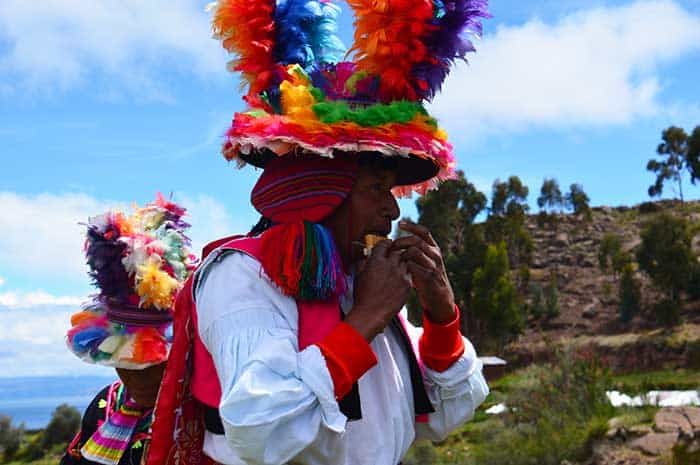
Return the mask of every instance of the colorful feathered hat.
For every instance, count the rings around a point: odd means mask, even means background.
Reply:
[[[250,108],[235,115],[223,147],[225,158],[262,167],[273,157],[301,152],[332,157],[338,152],[373,152],[398,159],[398,185],[394,192],[398,195],[422,194],[439,180],[450,178],[455,170],[454,154],[445,134],[423,106],[435,96],[456,60],[465,58],[474,48],[467,35],[481,35],[480,18],[488,17],[486,0],[347,0],[355,15],[355,43],[347,52],[337,35],[337,18],[341,9],[330,0],[219,0],[215,5],[213,28],[215,36],[222,40],[224,48],[237,56],[230,64],[231,71],[240,72],[248,89],[244,99]],[[341,61],[351,55],[353,61]]]
[[[196,266],[196,259],[188,250],[189,240],[185,234],[189,225],[182,220],[186,210],[158,194],[155,201],[141,208],[137,208],[128,216],[119,211],[110,211],[88,219],[85,252],[90,276],[100,292],[83,306],[82,310],[71,317],[72,328],[67,332],[68,349],[84,361],[119,368],[140,369],[163,362],[167,359],[172,336],[172,308],[176,293]]]

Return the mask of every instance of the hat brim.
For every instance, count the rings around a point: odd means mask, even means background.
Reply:
[[[396,186],[409,186],[423,183],[436,177],[441,169],[435,163],[430,160],[414,156],[398,156],[390,157],[378,152],[374,152],[386,162],[386,168],[396,172]],[[265,148],[254,150],[247,154],[240,154],[239,158],[246,163],[259,168],[264,169],[267,163],[278,155],[268,149]]]

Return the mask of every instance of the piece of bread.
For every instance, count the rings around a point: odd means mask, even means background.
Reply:
[[[378,243],[382,241],[388,239],[384,236],[382,236],[371,234],[367,234],[364,238],[365,243],[364,252],[364,256],[369,256],[373,247]]]

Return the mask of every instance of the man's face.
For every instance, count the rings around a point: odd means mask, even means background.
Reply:
[[[138,370],[116,368],[119,377],[126,387],[127,391],[136,403],[143,407],[152,407],[155,403],[161,381],[166,364],[162,363],[144,369]]]
[[[399,207],[391,191],[396,181],[396,174],[392,171],[366,167],[361,167],[358,173],[357,179],[348,198],[341,207],[338,213],[346,218],[348,242],[352,244],[363,243],[366,234],[375,234],[379,236],[388,236],[391,232],[391,222],[399,217]]]

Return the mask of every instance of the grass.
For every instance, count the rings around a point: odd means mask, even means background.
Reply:
[[[651,390],[689,390],[700,389],[700,371],[695,370],[677,369],[672,370],[664,370],[642,373],[636,373],[621,375],[617,375],[612,378],[613,383],[612,387],[616,390],[632,395],[645,393]]]
[[[554,366],[534,365],[518,370],[490,383],[491,393],[477,411],[474,418],[452,434],[443,442],[434,444],[424,441],[415,444],[404,459],[404,465],[548,465],[559,465],[562,460],[583,460],[590,455],[592,445],[607,433],[610,419],[614,417],[616,425],[628,428],[639,425],[651,426],[658,408],[649,406],[638,408],[626,407],[612,408],[606,401],[603,406],[601,395],[606,390],[616,389],[633,395],[655,389],[671,390],[700,388],[700,372],[681,369],[629,374],[606,374],[594,365],[579,364],[571,359],[560,359],[559,363]],[[484,410],[503,401],[508,407],[519,406],[519,414],[487,415]]]
[[[60,462],[61,456],[47,456],[40,459],[33,461],[23,462],[25,461],[14,461],[5,463],[2,465],[56,465]]]

